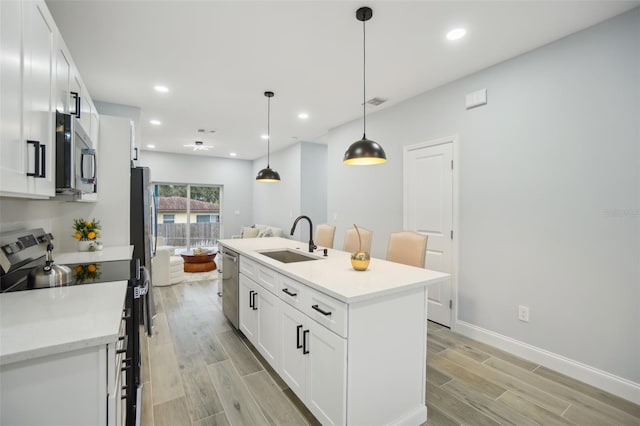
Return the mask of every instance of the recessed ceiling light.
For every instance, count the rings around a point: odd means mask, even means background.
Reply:
[[[151,119],[149,122],[151,123],[149,124],[156,125],[160,125],[163,123],[159,120],[155,119]]]
[[[161,93],[165,93],[169,92],[169,91],[168,87],[161,85],[156,85],[155,87],[154,85],[154,90]]]
[[[463,28],[457,28],[452,30],[447,33],[446,38],[451,41],[452,41],[458,40],[462,38],[466,35],[466,30]]]
[[[146,147],[150,149],[155,149],[156,147],[156,145],[152,144],[147,144]]]
[[[270,137],[266,134],[262,134],[261,137],[262,139],[266,140]]]
[[[229,155],[232,157],[236,157],[237,155],[237,153],[233,152],[232,151]]]
[[[307,119],[309,118],[309,114],[304,112],[302,112],[298,114],[298,118],[301,119]]]

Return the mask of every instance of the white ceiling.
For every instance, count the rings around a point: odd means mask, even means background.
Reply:
[[[355,19],[355,9],[366,4],[373,9],[373,18],[367,22],[367,99],[378,96],[389,100],[381,106],[367,108],[368,114],[558,39],[640,5],[640,1],[388,1],[364,3],[345,1],[107,1],[47,0],[48,5],[94,100],[141,107],[142,144],[155,144],[158,151],[225,157],[236,151],[239,159],[254,159],[266,155],[267,146],[259,136],[267,131],[267,100],[263,93],[266,89],[276,92],[271,102],[271,148],[274,152],[300,140],[311,141],[335,127],[362,116],[362,24]],[[446,32],[455,27],[466,27],[468,36],[454,44],[445,39]],[[215,147],[207,152],[182,147],[199,139]],[[170,87],[168,94],[159,94],[152,89],[158,83]],[[305,122],[296,117],[302,110],[311,116]],[[216,130],[210,135],[197,134],[199,128]],[[162,126],[149,125],[150,118],[162,120]],[[345,141],[345,148],[362,135],[354,133],[352,141]]]

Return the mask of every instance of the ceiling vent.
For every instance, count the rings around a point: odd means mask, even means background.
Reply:
[[[215,130],[199,129],[197,131],[198,133],[207,134],[212,134],[216,132]]]
[[[387,101],[387,99],[386,98],[374,97],[366,102],[367,104],[375,106],[378,106]]]

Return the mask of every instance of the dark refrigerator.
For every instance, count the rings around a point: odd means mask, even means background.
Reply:
[[[133,285],[129,286],[127,299],[131,304],[132,326],[129,335],[133,337],[133,345],[131,345],[131,354],[127,354],[131,364],[124,367],[130,370],[127,376],[127,426],[139,425],[141,416],[142,368],[142,359],[140,349],[140,343],[145,333],[150,337],[152,333],[152,323],[155,311],[151,281],[151,265],[153,234],[151,229],[154,222],[153,196],[149,187],[150,173],[149,168],[143,167],[131,168],[130,205],[130,243],[133,247],[132,267]]]

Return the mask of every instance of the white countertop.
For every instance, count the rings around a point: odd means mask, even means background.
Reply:
[[[60,264],[89,263],[125,260],[132,260],[133,248],[131,244],[126,246],[118,246],[104,247],[103,250],[97,251],[77,252],[53,253],[53,258],[55,263]]]
[[[122,317],[127,286],[127,281],[112,282],[32,290],[0,294],[0,365],[66,352],[82,348],[112,343],[117,340]]]
[[[267,257],[257,252],[261,250],[280,249],[295,249],[308,254],[308,243],[281,238],[265,238],[228,239],[220,240],[219,244],[276,270],[281,273],[346,303],[352,303],[374,298],[416,287],[434,284],[450,279],[448,274],[372,258],[369,267],[366,271],[357,271],[352,268],[349,253],[329,248],[327,257],[322,257],[322,249],[313,254],[321,260],[290,263],[286,264]]]

